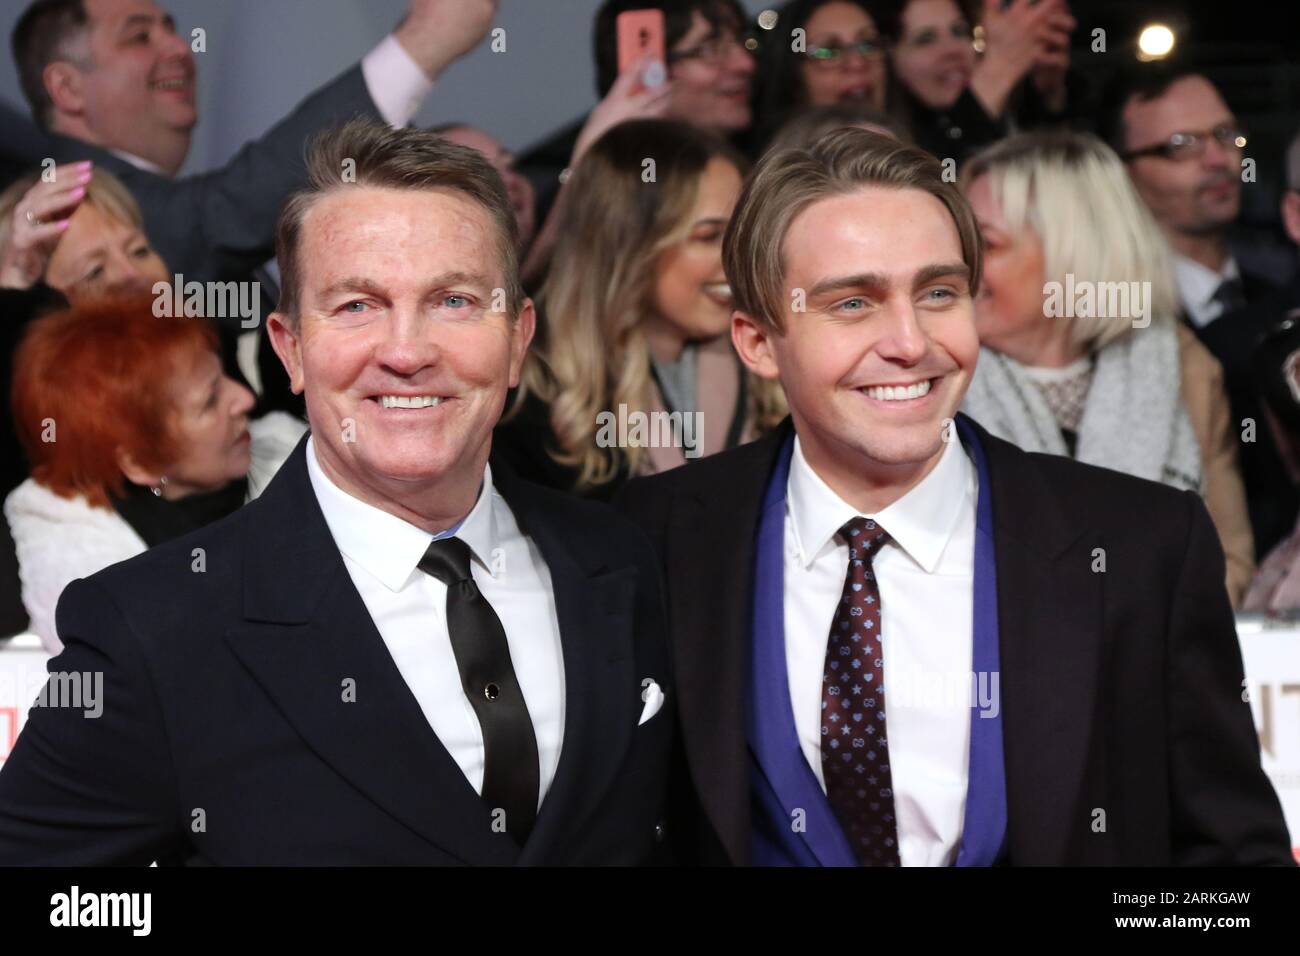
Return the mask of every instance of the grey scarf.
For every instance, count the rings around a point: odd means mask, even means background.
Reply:
[[[1134,330],[1095,353],[1095,368],[1078,433],[1076,460],[1181,488],[1203,493],[1200,449],[1180,394],[1179,358],[1176,331],[1169,321],[1154,321],[1147,328]],[[961,409],[992,433],[1028,451],[1068,455],[1066,443],[1042,394],[1017,361],[984,347]]]

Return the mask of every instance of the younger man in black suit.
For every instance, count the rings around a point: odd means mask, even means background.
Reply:
[[[1199,497],[1057,457],[1023,452],[956,414],[979,354],[972,305],[980,280],[980,243],[971,208],[930,155],[864,130],[841,130],[804,149],[769,154],[753,172],[724,238],[724,262],[735,299],[732,340],[749,370],[783,383],[792,419],[767,439],[628,486],[622,505],[652,536],[664,564],[685,765],[681,838],[704,863],[775,865],[1285,864],[1291,859],[1280,806],[1261,767],[1216,535]]]

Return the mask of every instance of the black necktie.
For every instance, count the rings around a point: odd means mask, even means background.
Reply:
[[[1223,310],[1221,315],[1232,313],[1245,308],[1247,301],[1242,280],[1238,277],[1223,280],[1214,293],[1213,300],[1220,303]]]
[[[421,570],[447,584],[447,624],[464,691],[481,724],[485,750],[482,798],[491,810],[504,809],[506,829],[522,847],[535,820],[539,789],[539,759],[533,725],[512,665],[505,632],[495,611],[478,589],[470,573],[470,549],[462,540],[453,537],[431,542],[418,566]]]

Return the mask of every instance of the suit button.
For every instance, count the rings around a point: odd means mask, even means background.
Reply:
[[[654,834],[655,841],[661,843],[664,841],[666,834],[666,829],[665,825],[662,821],[657,823],[656,822]]]

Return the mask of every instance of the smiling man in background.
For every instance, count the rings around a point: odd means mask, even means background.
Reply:
[[[490,28],[500,0],[409,0],[407,18],[363,59],[304,100],[296,109],[216,171],[179,178],[199,116],[196,98],[197,73],[190,37],[177,34],[172,17],[151,0],[34,0],[16,24],[11,42],[22,88],[37,125],[50,134],[49,154],[59,163],[89,160],[117,175],[140,202],[149,239],[173,271],[200,281],[246,280],[272,256],[275,217],[285,198],[304,181],[303,149],[310,134],[359,115],[406,126],[445,68],[478,44]]]

